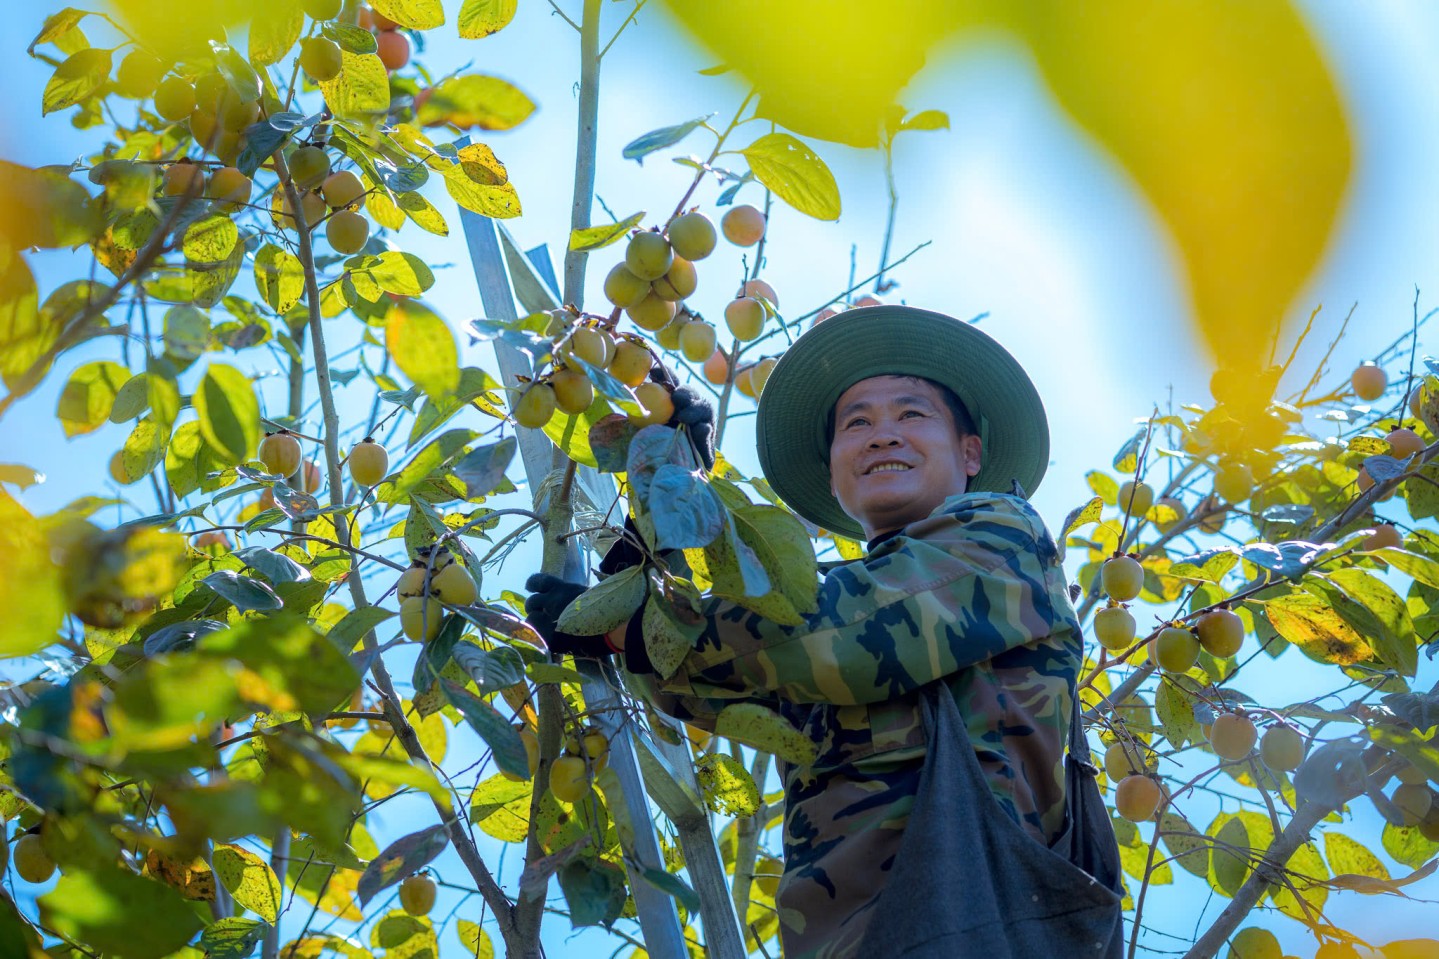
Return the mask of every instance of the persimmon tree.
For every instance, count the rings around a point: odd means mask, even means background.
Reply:
[[[41,108],[96,132],[96,148],[73,168],[1,166],[7,217],[0,254],[0,417],[48,377],[63,377],[57,431],[114,435],[117,449],[93,496],[38,517],[0,491],[2,652],[12,662],[0,789],[15,884],[0,904],[0,936],[34,955],[403,957],[423,953],[536,956],[547,910],[635,946],[634,883],[660,888],[689,920],[700,910],[672,824],[657,816],[668,868],[637,868],[624,793],[576,664],[550,654],[524,619],[512,549],[532,536],[552,572],[576,542],[598,553],[628,535],[642,562],[593,586],[565,612],[561,625],[598,633],[640,616],[651,662],[672,673],[695,637],[701,598],[720,595],[788,624],[814,609],[818,562],[858,559],[860,545],[806,525],[724,455],[706,471],[671,411],[657,363],[715,395],[719,433],[759,395],[776,357],[808,325],[864,303],[908,257],[888,258],[897,194],[890,161],[899,132],[943,129],[942,113],[888,110],[879,133],[892,213],[876,269],[820,303],[793,308],[764,256],[787,212],[836,220],[841,196],[802,118],[787,132],[754,92],[721,124],[692,119],[634,139],[624,157],[672,156],[695,173],[686,192],[626,218],[592,225],[600,3],[586,0],[573,25],[581,34],[579,147],[560,308],[470,322],[462,332],[523,351],[532,369],[510,382],[460,360],[457,324],[422,302],[436,276],[404,243],[416,230],[449,236],[442,193],[466,215],[517,217],[522,199],[501,157],[474,136],[523,124],[534,104],[502,78],[445,70],[414,51],[445,19],[438,0],[294,0],[251,11],[217,3],[216,30],[161,31],[166,4],[120,4],[128,18],[69,9],[46,20],[29,50],[55,67]],[[1258,906],[1307,925],[1335,956],[1353,937],[1324,919],[1330,895],[1396,893],[1431,872],[1439,843],[1439,697],[1433,689],[1439,538],[1423,523],[1439,513],[1439,370],[1418,358],[1418,304],[1411,329],[1351,377],[1271,359],[1259,378],[1221,371],[1204,402],[1153,415],[1106,469],[1087,474],[1094,495],[1059,524],[1091,650],[1081,683],[1129,880],[1133,955],[1152,887],[1185,881],[1229,900],[1189,955],[1279,956],[1271,932],[1245,924]],[[804,764],[808,744],[777,715],[746,705],[722,713],[716,730],[679,729],[625,694],[620,736],[688,740],[751,952],[775,954],[780,795],[770,790],[777,763]],[[1323,664],[1328,683],[1295,703],[1266,693],[1265,668],[1301,657]],[[460,36],[482,38],[506,27],[515,5],[466,0],[457,14]],[[76,250],[74,278],[42,292],[28,262],[42,250]],[[375,811],[404,797],[425,797],[427,821],[381,831]],[[516,438],[542,435],[554,453],[549,476],[523,476]],[[621,495],[594,502],[575,479],[580,468],[617,478]],[[113,526],[100,510],[118,500],[146,504],[144,516]],[[507,844],[525,865],[509,885],[489,851]],[[1371,803],[1386,823],[1368,836],[1343,815]],[[337,385],[368,383],[368,403],[340,405]],[[35,473],[10,464],[0,479],[23,490]],[[1413,871],[1393,876],[1372,848]],[[696,952],[707,932],[684,926]]]

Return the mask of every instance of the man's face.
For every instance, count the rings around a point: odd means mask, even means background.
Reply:
[[[869,539],[928,516],[948,497],[966,491],[968,479],[980,469],[980,437],[958,438],[952,414],[938,390],[931,383],[906,377],[886,375],[862,380],[844,392],[836,404],[835,430],[830,449],[831,490],[846,513],[860,523]]]

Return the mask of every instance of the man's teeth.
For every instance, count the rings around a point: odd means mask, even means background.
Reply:
[[[895,463],[884,463],[872,468],[869,473],[875,473],[883,471],[906,471],[911,468],[907,465]]]

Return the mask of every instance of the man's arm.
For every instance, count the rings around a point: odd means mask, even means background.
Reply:
[[[711,600],[706,609],[707,626],[693,650],[671,678],[646,677],[646,691],[714,709],[728,701],[757,698],[850,705],[885,701],[1012,649],[1076,627],[1052,540],[1036,512],[1020,498],[997,495],[970,495],[950,502],[947,509],[911,526],[867,557],[831,572],[820,590],[818,611],[797,627],[781,626],[726,600]]]

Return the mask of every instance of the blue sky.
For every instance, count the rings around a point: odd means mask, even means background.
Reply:
[[[1054,463],[1034,502],[1053,527],[1089,494],[1082,474],[1106,463],[1155,403],[1207,402],[1208,365],[1192,329],[1182,276],[1161,223],[1121,170],[1057,110],[1022,50],[998,38],[979,44],[942,46],[901,99],[912,109],[937,108],[949,113],[953,130],[900,137],[895,160],[901,195],[894,252],[933,242],[893,274],[903,284],[888,297],[966,317],[988,312],[982,327],[1011,349],[1034,378],[1049,411]],[[1303,6],[1348,108],[1355,144],[1354,174],[1339,226],[1320,269],[1288,317],[1291,336],[1316,304],[1325,306],[1298,366],[1310,369],[1351,304],[1358,303],[1349,338],[1334,351],[1333,368],[1344,372],[1397,337],[1408,326],[1415,287],[1434,287],[1439,193],[1432,188],[1439,122],[1439,8],[1422,3],[1314,3]],[[526,210],[509,228],[525,247],[548,242],[557,259],[567,238],[574,135],[576,36],[543,2],[529,0],[511,27],[484,42],[458,41],[452,24],[431,33],[424,60],[446,73],[464,63],[515,82],[541,105],[528,124],[487,140],[509,168]],[[623,144],[651,129],[714,112],[726,120],[745,93],[736,78],[697,75],[712,59],[683,40],[659,11],[646,8],[613,49],[602,70],[597,193],[618,217],[644,209],[662,219],[688,184],[689,171],[658,155],[641,166],[619,157]],[[806,312],[846,286],[853,246],[860,276],[874,271],[886,216],[880,155],[822,143],[815,145],[838,178],[846,209],[838,224],[819,223],[783,209],[773,218],[766,274],[788,313]],[[66,354],[45,384],[0,421],[0,461],[25,463],[47,473],[47,482],[20,497],[32,511],[46,512],[98,487],[106,462],[126,434],[118,425],[66,442],[52,414],[68,371],[101,352]],[[26,164],[67,163],[96,143],[60,117],[40,118],[39,100],[49,69],[21,52],[45,16],[65,4],[44,0],[9,13],[9,55],[0,62],[0,158]],[[443,241],[407,228],[395,240],[436,267],[438,282],[427,300],[457,325],[481,312],[454,206],[442,194],[431,197],[450,220],[452,235]],[[1335,922],[1382,942],[1431,927],[1423,906],[1351,896],[1330,898]],[[1328,677],[1291,656],[1251,685],[1277,706],[1307,695]],[[1190,935],[1178,922],[1208,890],[1186,882],[1154,890],[1150,915],[1167,934]],[[740,258],[728,247],[702,265],[700,305],[716,317]],[[80,260],[65,253],[33,257],[42,292],[78,275]],[[736,420],[725,449],[745,470],[755,470],[750,417]],[[1314,943],[1294,922],[1271,922],[1290,953],[1311,954]],[[563,920],[554,921],[547,940],[557,954],[589,954],[589,936],[565,952]],[[598,253],[591,264],[591,302],[616,251]],[[341,397],[351,413],[369,404],[359,381]],[[606,35],[628,12],[628,4],[606,4]],[[386,816],[385,831],[406,831],[402,806]],[[492,366],[484,345],[468,348],[466,360]],[[1439,880],[1429,879],[1413,895],[1439,897]],[[697,133],[684,150],[707,153],[710,142]],[[531,552],[520,552],[513,566],[513,589]],[[1156,935],[1145,942],[1163,951],[1174,942]],[[711,204],[717,191],[706,185],[697,198]],[[452,22],[459,2],[445,0]],[[1421,310],[1436,301],[1421,292]]]

